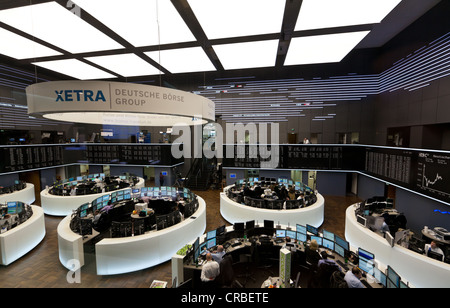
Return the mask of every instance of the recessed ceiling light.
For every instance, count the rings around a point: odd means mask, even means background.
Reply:
[[[159,70],[152,65],[141,58],[134,54],[121,54],[117,55],[111,55],[103,56],[89,57],[85,58],[85,59],[110,70],[122,76],[127,77],[137,76],[152,75],[163,74]]]
[[[0,11],[0,21],[24,32],[40,39],[71,53],[77,53],[124,48],[122,46],[62,6],[55,2],[46,3],[24,6]]]
[[[191,0],[187,0],[208,38],[213,39],[232,37],[237,37],[273,33],[279,33],[281,29],[285,5],[285,1],[263,0]]]
[[[162,1],[154,0],[98,0],[94,1],[90,0],[72,0],[78,5],[105,25],[136,47],[193,41],[195,41],[195,38],[171,2],[166,0]]]
[[[214,71],[215,67],[209,59],[201,47],[195,47],[191,48],[187,48],[146,52],[145,54],[161,65],[172,73],[202,72],[205,71]]]
[[[57,60],[53,61],[35,62],[33,64],[62,74],[78,79],[82,80],[101,79],[116,78],[116,76],[110,74],[92,66],[78,60],[74,59],[70,59],[66,60]]]
[[[295,31],[344,26],[378,23],[382,21],[402,0],[319,0],[318,0],[303,0],[295,29]]]
[[[299,65],[306,64],[329,63],[340,62],[370,31],[361,31],[359,32],[355,32],[334,34],[293,38],[291,41],[284,65]]]
[[[237,69],[251,68],[270,67],[275,65],[278,45],[278,40],[270,40],[266,41],[262,41],[239,43],[218,45],[214,45],[213,48],[223,66],[226,70]]]
[[[61,53],[28,39],[7,30],[0,28],[0,42],[8,42],[0,44],[0,53],[13,58],[18,59],[28,59],[32,58],[50,56],[61,55]]]

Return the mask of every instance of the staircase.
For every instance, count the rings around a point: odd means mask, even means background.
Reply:
[[[184,186],[192,190],[198,190],[203,191],[208,190],[211,184],[211,179],[216,165],[215,162],[215,158],[211,159],[205,158],[195,158],[187,175]]]

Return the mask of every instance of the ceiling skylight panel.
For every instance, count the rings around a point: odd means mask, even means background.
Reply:
[[[302,4],[294,31],[335,27],[367,24],[380,23],[402,0],[303,0]]]
[[[187,48],[146,52],[145,54],[161,65],[172,73],[202,72],[207,71],[214,71],[215,67],[209,59],[201,47],[195,47],[191,48]]]
[[[221,63],[226,70],[250,68],[271,67],[275,65],[278,45],[278,40],[267,40],[269,41],[264,41],[240,43],[231,44],[215,45],[213,47]]]
[[[0,21],[26,33],[34,36],[40,39],[71,53],[76,53],[116,49],[124,48],[121,45],[98,30],[67,9],[55,2],[49,2],[40,4],[24,6],[0,11]]]
[[[0,44],[0,53],[7,56],[17,59],[27,59],[39,57],[51,56],[60,55],[61,53],[28,39],[7,30],[0,28],[0,42],[4,42]]]
[[[276,0],[187,0],[204,31],[209,39],[213,39],[245,36],[274,33],[279,33],[281,29],[285,5],[285,1]]]
[[[291,41],[284,65],[295,65],[340,62],[370,31],[361,31],[359,32],[354,32],[334,34],[293,38]]]
[[[137,47],[192,41],[195,41],[195,38],[173,5],[170,0],[129,0],[125,1],[121,0],[74,0],[75,3],[130,43]]]
[[[89,57],[85,58],[85,59],[116,73],[122,76],[127,77],[139,76],[150,75],[157,75],[162,73],[156,68],[141,58],[134,54],[121,54],[117,55],[111,55],[103,56]]]
[[[67,60],[60,60],[50,61],[36,62],[32,63],[32,64],[54,71],[77,79],[84,80],[101,79],[116,78],[116,76],[110,74],[97,68],[85,63],[75,59],[71,59]]]

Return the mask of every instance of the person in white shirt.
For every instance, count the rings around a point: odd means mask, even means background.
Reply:
[[[211,253],[207,253],[206,257],[206,261],[203,264],[200,279],[201,277],[201,281],[206,282],[214,281],[216,277],[220,274],[220,268],[219,263],[218,263],[212,259],[212,257]]]
[[[347,271],[347,272],[345,275],[344,280],[346,281],[349,288],[366,288],[360,280],[362,277],[362,273],[360,269],[356,267],[353,267],[352,270]]]
[[[444,259],[444,254],[442,250],[438,247],[437,243],[433,240],[430,244],[425,244],[424,251],[425,254],[428,255],[428,251],[431,251],[442,255],[442,262]]]

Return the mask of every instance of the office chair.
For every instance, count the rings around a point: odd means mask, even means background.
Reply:
[[[245,274],[238,275],[237,277],[240,278],[244,278],[244,282],[241,284],[245,287],[249,280],[249,279],[253,281],[253,282],[257,282],[254,276],[251,272],[249,266],[253,262],[254,258],[256,244],[253,241],[252,244],[250,248],[250,253],[246,254],[241,254],[240,257],[240,261],[237,263],[244,263],[245,265]]]

